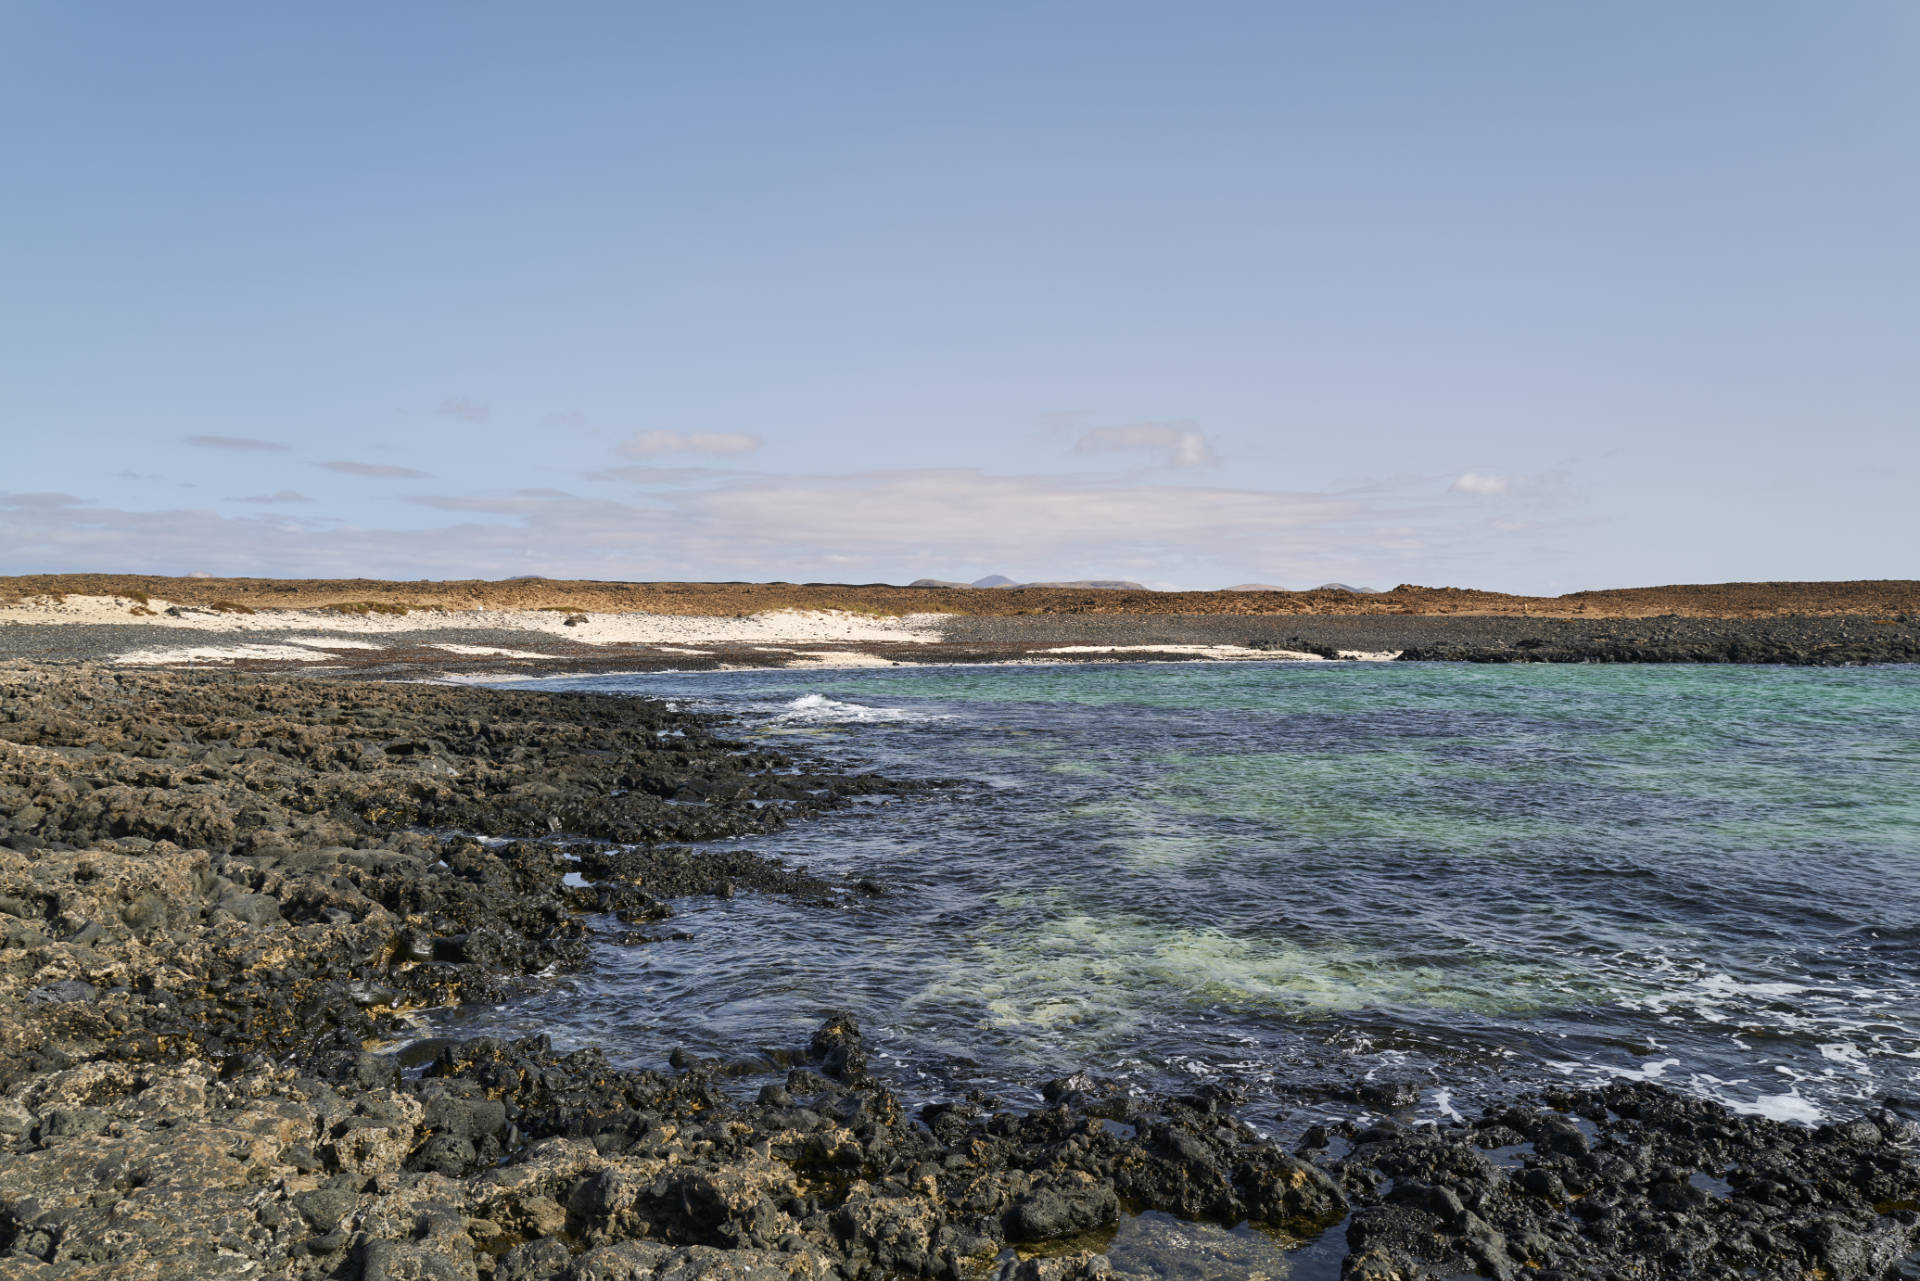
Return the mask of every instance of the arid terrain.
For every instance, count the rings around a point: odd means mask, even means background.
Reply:
[[[535,579],[400,582],[360,579],[181,578],[139,575],[65,574],[0,578],[0,604],[51,595],[156,597],[199,608],[316,609],[560,610],[599,613],[735,616],[782,610],[834,610],[868,614],[1051,615],[1462,615],[1588,619],[1674,616],[1691,618],[1866,617],[1920,613],[1920,580],[1730,583],[1581,591],[1557,597],[1531,597],[1461,588],[1405,585],[1374,594],[1332,590],[1172,592],[1053,588],[913,588],[882,584],[617,582]]]
[[[693,671],[763,667],[851,667],[907,664],[1165,661],[1367,661],[1769,663],[1828,666],[1920,662],[1920,583],[1751,584],[1639,589],[1545,599],[1407,586],[1386,593],[1261,591],[1173,593],[1051,588],[994,589],[772,584],[633,584],[536,580],[396,583],[365,580],[211,579],[73,575],[0,580],[0,658],[145,667],[215,666],[258,671],[354,672],[369,676],[490,677],[617,671]]]

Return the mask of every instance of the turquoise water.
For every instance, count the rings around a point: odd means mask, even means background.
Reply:
[[[1648,1076],[1771,1116],[1812,1122],[1920,1086],[1920,671],[1877,669],[1259,663],[878,669],[578,678],[544,684],[658,695],[737,716],[736,733],[897,776],[955,780],[925,797],[860,806],[751,844],[830,875],[871,876],[893,892],[827,910],[754,897],[683,902],[675,923],[691,940],[599,949],[592,969],[481,1021],[604,1046],[625,1060],[654,1065],[674,1047],[728,1054],[801,1042],[826,1007],[853,1008],[877,1039],[879,1064],[916,1098],[982,1087],[1019,1103],[1041,1079],[1083,1068],[1157,1089],[1228,1077],[1249,1089],[1248,1114],[1283,1131],[1354,1108],[1341,1097],[1367,1078],[1414,1082],[1417,1115],[1435,1118],[1539,1086]]]

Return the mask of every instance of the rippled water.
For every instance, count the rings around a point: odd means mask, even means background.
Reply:
[[[1920,670],[1260,663],[898,669],[603,677],[542,684],[654,695],[735,714],[740,734],[890,774],[962,780],[927,797],[862,806],[751,844],[827,873],[873,876],[893,892],[833,911],[757,897],[683,901],[675,922],[692,940],[599,949],[593,969],[506,1008],[461,1016],[462,1031],[547,1029],[563,1044],[599,1043],[625,1061],[656,1066],[673,1047],[724,1054],[802,1043],[826,1007],[852,1008],[877,1040],[878,1063],[913,1097],[942,1096],[979,1085],[1021,1102],[1035,1083],[1080,1067],[1158,1088],[1224,1075],[1250,1086],[1249,1117],[1285,1132],[1335,1112],[1339,1087],[1370,1077],[1418,1082],[1417,1114],[1437,1118],[1543,1084],[1651,1076],[1769,1116],[1811,1121],[1920,1085]]]

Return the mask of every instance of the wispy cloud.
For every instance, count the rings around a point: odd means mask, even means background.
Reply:
[[[123,571],[265,573],[311,576],[455,577],[536,574],[590,578],[907,581],[938,566],[977,565],[1027,578],[1118,577],[1206,586],[1238,581],[1450,581],[1461,571],[1484,573],[1487,553],[1566,528],[1560,507],[1539,513],[1541,529],[1523,534],[1489,529],[1483,505],[1448,500],[1429,477],[1357,490],[1284,492],[1100,474],[1017,476],[976,469],[927,469],[799,476],[713,471],[694,484],[638,484],[615,499],[541,488],[409,497],[417,510],[445,513],[444,521],[399,530],[301,518],[266,505],[244,516],[204,510],[132,511],[86,504],[68,495],[0,496],[0,572],[34,572],[57,566],[106,566]]]
[[[1514,487],[1511,478],[1491,473],[1469,471],[1458,476],[1449,487],[1451,492],[1477,496],[1496,496],[1508,494]]]
[[[441,511],[501,515],[523,514],[543,509],[551,499],[529,497],[522,495],[503,496],[475,495],[421,495],[408,498],[408,503]]]
[[[618,446],[618,452],[627,458],[644,459],[673,454],[687,453],[724,457],[742,456],[757,451],[762,443],[758,437],[747,433],[729,433],[657,431],[647,431],[633,434]]]
[[[235,452],[285,452],[290,447],[281,443],[255,438],[220,435],[193,435],[185,438],[185,443],[196,447]]]
[[[422,495],[410,497],[406,501],[415,505],[443,511],[495,515],[516,515],[548,510],[555,504],[582,501],[569,492],[550,488],[523,488],[506,495]]]
[[[490,415],[490,407],[459,397],[451,397],[442,401],[439,410],[441,415],[472,423],[486,422]]]
[[[204,511],[162,513],[75,509],[0,519],[3,560],[21,566],[94,561],[131,569],[200,566],[231,572],[398,576],[541,573],[597,577],[869,580],[885,572],[918,576],[922,564],[986,563],[1063,577],[1093,572],[1168,580],[1213,573],[1222,547],[1282,560],[1294,577],[1329,576],[1389,547],[1407,549],[1405,530],[1422,512],[1416,503],[1375,494],[1276,493],[1242,489],[1124,483],[1093,476],[1022,477],[969,468],[796,477],[735,475],[708,486],[645,491],[643,499],[615,501],[536,490],[492,495],[428,495],[409,501],[457,517],[449,525],[407,531],[315,526],[275,516],[228,517]]]
[[[1204,434],[1190,424],[1144,422],[1133,424],[1096,428],[1081,434],[1074,447],[1075,452],[1082,454],[1102,452],[1152,452],[1161,454],[1166,465],[1177,468],[1201,466],[1218,460]]]
[[[721,477],[741,475],[738,471],[705,467],[669,467],[632,465],[599,469],[587,474],[587,479],[598,481],[612,481],[637,486],[679,485]]]
[[[0,506],[19,510],[48,511],[85,505],[89,501],[69,494],[54,492],[0,493]]]
[[[284,489],[268,495],[256,495],[235,500],[251,504],[300,504],[314,502],[312,498],[297,492]]]
[[[317,463],[320,467],[338,473],[369,478],[414,479],[428,478],[430,474],[416,469],[402,466],[342,460]]]

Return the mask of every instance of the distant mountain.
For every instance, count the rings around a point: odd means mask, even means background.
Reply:
[[[1356,594],[1379,594],[1379,590],[1368,587],[1357,587],[1335,582],[1330,582],[1321,585],[1313,590],[1330,590],[1343,591]]]
[[[1243,583],[1220,589],[1224,591],[1287,591],[1292,590],[1284,587],[1262,583]]]
[[[1003,575],[994,574],[975,581],[969,585],[976,588],[993,588],[1012,587],[1018,585],[1015,581]]]
[[[915,588],[934,588],[961,589],[970,588],[971,584],[956,581],[927,578],[921,578],[914,581],[908,585]]]

